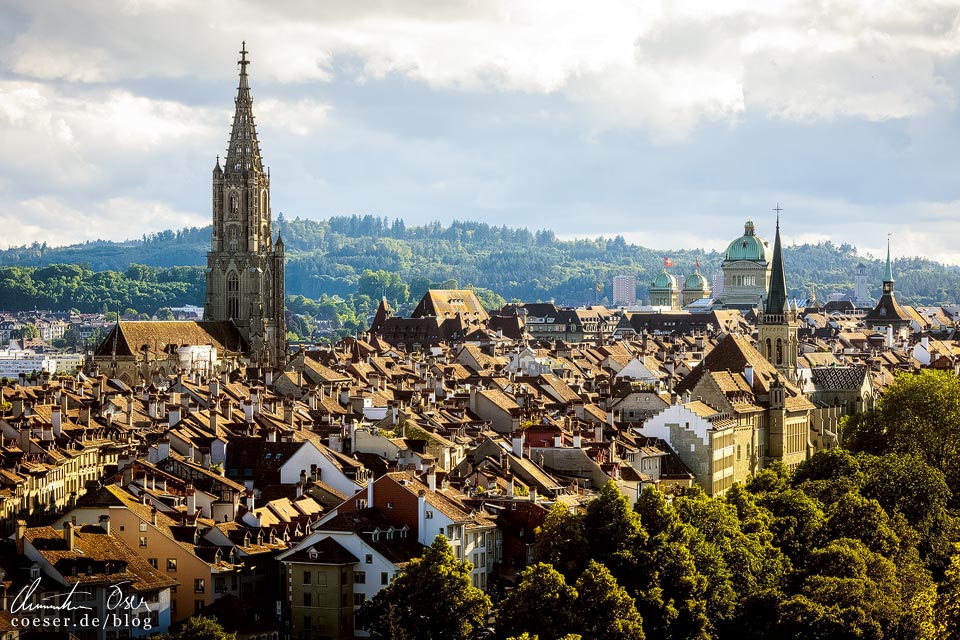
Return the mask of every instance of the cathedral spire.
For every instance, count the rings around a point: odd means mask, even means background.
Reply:
[[[892,266],[890,250],[890,238],[888,233],[888,241],[886,262],[884,278],[884,283],[893,283],[894,281],[892,270]]]
[[[262,172],[263,168],[252,107],[252,99],[249,86],[247,67],[250,63],[244,41],[240,52],[241,57],[238,63],[240,70],[239,86],[235,103],[235,112],[225,164],[226,173],[234,175],[252,170],[258,172]]]
[[[764,310],[766,314],[784,314],[787,310],[787,293],[785,283],[785,277],[782,257],[781,242],[779,224],[779,214],[777,219],[775,240],[771,271],[770,287]]]

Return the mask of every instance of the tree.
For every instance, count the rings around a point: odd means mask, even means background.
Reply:
[[[849,448],[878,454],[891,453],[904,453],[918,455],[929,464],[944,473],[950,486],[957,486],[960,479],[960,438],[955,437],[960,427],[960,379],[951,372],[926,369],[917,374],[899,374],[873,409],[848,422],[843,433],[844,442]]]
[[[537,561],[552,565],[566,577],[572,580],[582,572],[589,560],[587,540],[581,515],[572,513],[562,501],[555,501],[542,526],[535,531],[536,536],[534,555]]]
[[[16,338],[21,339],[33,339],[38,338],[40,334],[38,328],[33,324],[25,324],[20,329],[12,331],[12,335]]]
[[[588,503],[584,517],[584,528],[590,552],[590,557],[602,563],[619,575],[623,575],[617,568],[630,569],[632,551],[637,537],[643,535],[638,514],[632,510],[626,497],[622,494],[614,481],[610,480],[604,485],[598,497]]]
[[[632,598],[619,584],[607,568],[592,560],[576,584],[577,600],[582,637],[600,640],[644,640],[645,636],[640,615]]]
[[[945,577],[938,594],[936,621],[937,640],[960,640],[960,547],[955,546]]]
[[[541,640],[556,640],[574,629],[575,612],[579,610],[575,604],[578,595],[576,589],[567,584],[563,576],[550,565],[542,563],[538,563],[524,569],[516,586],[500,604],[497,619],[498,633],[506,635],[514,635],[525,632],[535,635]]]
[[[170,307],[161,307],[156,313],[156,320],[169,321],[175,319],[174,315]]]
[[[485,623],[492,604],[488,596],[471,584],[470,573],[472,566],[457,559],[445,537],[439,534],[419,559],[414,559],[394,581],[361,607],[358,616],[358,625],[370,632],[370,637],[376,640],[397,639],[451,640],[476,638]]]
[[[177,632],[159,635],[157,640],[236,640],[236,633],[226,633],[222,626],[214,619],[201,616],[191,616]]]

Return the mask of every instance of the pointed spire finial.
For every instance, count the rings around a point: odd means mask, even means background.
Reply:
[[[779,213],[783,210],[780,206],[778,202],[773,210],[776,212],[776,228],[779,229]]]
[[[890,238],[891,234],[888,232],[886,267],[885,265],[885,269],[884,282],[893,282],[891,254],[890,249]]]

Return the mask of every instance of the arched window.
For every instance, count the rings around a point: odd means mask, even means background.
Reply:
[[[228,317],[232,319],[239,318],[239,306],[240,302],[239,289],[239,276],[235,273],[230,273],[227,280],[227,307]]]
[[[782,340],[778,338],[776,342],[776,364],[779,365],[783,363],[783,347]]]
[[[741,459],[741,446],[739,443],[736,448],[737,454],[737,460],[740,461]]]
[[[766,340],[766,354],[765,354],[768,360],[771,360],[773,355],[772,348],[771,340],[768,337]]]

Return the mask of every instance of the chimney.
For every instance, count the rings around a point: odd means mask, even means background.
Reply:
[[[111,532],[110,515],[100,515],[99,518],[99,524],[106,534],[110,534]]]
[[[299,498],[303,496],[304,482],[298,482],[296,485],[296,497]]]
[[[91,411],[89,404],[82,404],[79,411],[80,423],[83,427],[88,428],[90,427]]]
[[[583,447],[582,446],[582,438],[579,432],[573,436],[573,447],[578,449]]]
[[[272,368],[267,368],[264,373],[265,379],[265,384],[268,388],[273,386],[273,379],[274,373]]]
[[[319,468],[317,464],[311,464],[310,473],[310,479],[315,482],[318,482],[320,479],[320,473]]]
[[[253,415],[256,416],[260,415],[261,407],[259,390],[253,389],[251,392],[250,397],[252,405]]]
[[[368,508],[374,508],[374,478],[372,477],[367,480],[367,504]]]
[[[219,419],[219,409],[215,403],[211,403],[209,407],[209,431],[215,435],[217,430]]]
[[[24,549],[25,533],[27,526],[26,520],[16,520],[16,546],[18,555],[24,555]]]
[[[436,472],[435,467],[431,465],[427,473],[427,482],[430,493],[436,492]]]
[[[246,502],[247,510],[252,513],[255,508],[255,499],[253,489],[247,491],[246,498]]]
[[[41,441],[53,441],[53,429],[51,425],[47,424],[43,424],[41,427]]]
[[[418,526],[417,535],[418,541],[422,541],[428,537],[426,533],[426,491],[422,489],[418,491]]]
[[[63,522],[63,536],[66,543],[69,551],[75,551],[75,532],[73,524],[70,522]]]
[[[509,475],[508,493],[508,497],[513,498],[515,495],[515,482],[514,478],[512,474]]]
[[[169,439],[165,437],[158,441],[158,461],[166,459],[170,456],[170,444]]]
[[[129,427],[133,426],[133,395],[129,395],[127,398],[126,419],[126,425]]]
[[[294,402],[291,398],[283,401],[284,422],[287,424],[292,426],[294,423]]]
[[[155,526],[157,525],[158,515],[158,511],[154,506],[151,510],[151,523]]]
[[[51,407],[51,424],[54,437],[59,438],[62,434],[62,415],[61,408],[58,404]]]
[[[599,443],[603,441],[603,425],[598,423],[594,428],[594,441]]]
[[[202,467],[209,470],[212,464],[212,456],[210,450],[206,450],[202,452]]]
[[[300,475],[300,485],[305,486],[307,482],[307,473],[305,469],[302,469]]]
[[[185,492],[186,492],[187,502],[187,514],[191,516],[195,515],[197,511],[196,500],[196,494],[194,486],[191,484],[187,484]]]
[[[535,504],[536,504],[537,500],[537,490],[536,486],[531,486],[529,490],[529,501]]]
[[[180,420],[180,405],[176,404],[168,404],[167,407],[168,420],[168,424],[169,428],[174,428]]]
[[[561,448],[563,445],[563,439],[561,435],[555,435],[553,438],[553,446],[556,448]]]
[[[522,431],[519,436],[514,436],[512,439],[512,452],[518,457],[522,458],[523,456],[524,441],[525,437]]]
[[[266,442],[277,442],[277,428],[271,425],[266,428]]]
[[[220,382],[215,378],[211,378],[209,385],[210,403],[213,404],[215,399],[220,395]]]
[[[252,400],[248,399],[243,401],[243,409],[246,422],[249,423],[253,422],[254,411],[253,410],[253,405]]]
[[[744,368],[744,376],[749,386],[752,388],[754,384],[754,369],[752,365],[748,363]]]
[[[148,414],[151,419],[159,419],[158,408],[158,400],[156,394],[150,394],[148,402]]]
[[[894,345],[894,340],[893,325],[887,325],[886,340],[886,346],[888,349],[892,349]]]

